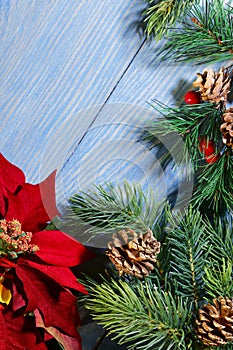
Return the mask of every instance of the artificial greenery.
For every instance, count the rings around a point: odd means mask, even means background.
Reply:
[[[205,267],[203,276],[205,289],[205,297],[207,301],[211,301],[215,296],[221,294],[232,298],[233,292],[233,285],[232,280],[233,272],[232,268],[233,258],[233,242],[232,238],[233,220],[233,216],[229,216],[222,219],[219,218],[214,221],[214,225],[215,229],[211,232],[211,244],[213,245],[214,249],[211,250],[208,262]]]
[[[184,144],[184,148],[179,147],[180,157],[176,156],[176,163],[180,164],[183,163],[188,164],[191,159],[196,180],[192,203],[199,206],[203,205],[203,209],[212,213],[220,214],[228,211],[232,212],[233,208],[233,195],[232,190],[233,176],[232,172],[233,164],[233,152],[231,147],[228,147],[222,143],[222,136],[220,130],[220,126],[222,122],[222,117],[226,107],[222,102],[216,103],[207,102],[198,104],[191,104],[181,103],[180,106],[174,108],[167,106],[156,100],[155,99],[151,105],[162,117],[148,123],[143,132],[142,139],[150,142],[150,147],[154,147],[163,141],[164,137],[167,138],[175,132],[179,135]],[[211,139],[216,145],[216,156],[218,153],[219,157],[214,163],[206,163],[205,158],[200,147],[200,140],[205,137],[207,144]],[[163,154],[163,158],[168,158],[172,150],[168,150]],[[178,147],[174,143],[173,148]]]
[[[161,250],[154,270],[149,276],[141,280],[127,275],[118,278],[114,273],[100,283],[87,278],[86,285],[89,291],[86,306],[90,311],[96,321],[103,325],[120,344],[127,344],[127,349],[140,349],[147,350],[158,349],[162,350],[167,349],[186,349],[195,350],[212,348],[203,345],[196,335],[195,321],[199,308],[220,295],[231,297],[233,292],[232,281],[233,248],[232,237],[232,223],[229,219],[225,218],[212,223],[196,209],[190,206],[182,213],[174,213],[166,209],[166,221],[162,234],[158,226],[153,229],[154,236],[161,241]],[[217,349],[232,349],[232,343],[216,348]],[[143,221],[146,225],[150,220]],[[101,224],[107,224],[104,219]]]
[[[87,192],[81,192],[73,195],[70,199],[70,208],[63,217],[63,221],[69,228],[69,232],[77,230],[77,226],[83,227],[82,235],[91,239],[103,234],[110,237],[117,230],[123,229],[129,226],[137,232],[145,231],[149,227],[153,228],[161,225],[161,222],[158,222],[158,217],[162,218],[161,212],[163,209],[163,203],[158,202],[151,188],[145,194],[140,183],[133,186],[126,181],[121,185],[118,183],[114,185],[110,182],[103,185],[97,185],[92,189]]]
[[[203,170],[198,173],[197,178],[197,184],[192,200],[195,203],[204,206],[203,210],[207,211],[219,213],[223,213],[227,211],[233,213],[233,190],[232,186],[233,182],[233,155],[231,151],[228,151],[232,154],[230,156],[227,151],[214,163],[203,166]]]
[[[177,61],[190,61],[196,64],[202,63],[219,62],[224,60],[233,59],[233,8],[230,3],[223,0],[177,1],[164,1],[156,2],[156,4],[148,9],[147,25],[146,30],[148,36],[153,33],[157,34],[157,38],[159,39],[169,31],[169,35],[161,53],[163,59],[171,58]],[[180,13],[177,8],[181,9]]]
[[[127,282],[122,280],[116,281],[114,279],[105,281],[99,285],[90,283],[89,288],[89,293],[90,297],[86,305],[93,315],[94,319],[104,325],[114,339],[118,340],[119,344],[128,344],[127,349],[156,349],[160,350],[169,349],[185,349],[191,345],[191,340],[187,343],[185,337],[185,332],[191,332],[189,324],[191,316],[192,304],[190,304],[187,298],[172,295],[171,291],[167,290],[165,291],[157,284],[156,289],[153,280],[147,279],[143,282],[131,285]]]
[[[221,137],[220,128],[222,116],[224,110],[222,104],[214,104],[209,102],[202,104],[189,104],[183,103],[176,107],[170,107],[154,99],[150,105],[156,112],[163,117],[148,123],[145,127],[143,132],[142,139],[150,142],[150,147],[154,147],[160,143],[162,138],[166,137],[167,139],[174,131],[181,136],[184,143],[183,154],[180,155],[180,163],[184,162],[188,163],[188,160],[192,159],[194,165],[194,169],[197,170],[200,158],[202,154],[199,149],[199,137],[208,135],[209,139],[217,140]]]
[[[163,36],[167,34],[171,28],[175,25],[178,20],[182,18],[187,11],[197,0],[189,0],[185,1],[175,0],[148,0],[148,6],[144,12],[144,17],[145,15],[144,21],[146,24],[146,31],[148,36],[152,35],[157,39],[155,40],[160,40]]]

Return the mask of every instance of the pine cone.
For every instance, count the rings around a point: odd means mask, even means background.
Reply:
[[[120,276],[124,273],[133,275],[140,278],[149,275],[150,271],[153,270],[155,261],[160,250],[160,243],[154,238],[151,230],[148,230],[146,233],[137,235],[133,230],[129,229],[126,231],[122,230],[115,234],[112,241],[108,243],[108,250],[106,254],[115,266],[119,272]]]
[[[217,73],[210,69],[209,70],[205,70],[203,74],[197,73],[198,78],[197,79],[193,84],[194,87],[198,87],[201,94],[201,97],[203,101],[207,101],[211,102],[218,103],[222,101],[226,102],[228,93],[229,93],[230,89],[230,77],[228,71],[223,69],[222,67],[218,73]]]
[[[219,297],[213,300],[214,305],[208,304],[199,310],[199,317],[196,321],[197,327],[197,335],[202,341],[205,345],[212,346],[218,346],[227,344],[227,342],[233,341],[233,298]]]
[[[233,107],[230,107],[223,115],[223,122],[220,128],[220,130],[222,133],[222,137],[223,143],[227,145],[227,146],[231,146],[233,149]]]

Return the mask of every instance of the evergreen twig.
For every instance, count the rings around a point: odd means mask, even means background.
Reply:
[[[221,142],[222,136],[220,129],[225,108],[223,103],[216,104],[207,102],[195,105],[182,103],[179,107],[172,108],[165,105],[158,101],[154,100],[152,106],[156,111],[160,113],[163,117],[151,122],[146,126],[142,136],[142,139],[150,142],[151,147],[154,147],[168,139],[172,136],[174,132],[182,137],[183,143],[183,147],[178,146],[178,141],[173,145],[173,149],[177,149],[175,161],[177,165],[184,164],[188,167],[186,174],[190,173],[190,160],[192,161],[197,179],[196,187],[192,201],[193,204],[199,206],[203,205],[205,210],[212,208],[213,212],[220,214],[226,211],[233,212],[233,189],[232,191],[233,175],[232,171],[233,165],[233,152],[231,148],[226,146]],[[200,147],[200,141],[203,137],[208,143],[210,139],[216,146],[216,153],[222,156],[217,157],[215,162],[207,164],[204,160],[202,150]],[[162,161],[167,160],[172,150],[167,149],[162,156]]]
[[[129,350],[134,348],[145,350],[152,349],[165,350],[163,349],[185,350],[190,347],[190,340],[188,343],[184,335],[191,331],[188,325],[190,320],[192,305],[188,304],[187,299],[180,296],[174,297],[170,291],[163,291],[159,286],[152,283],[150,278],[133,286],[122,280],[116,281],[105,281],[98,286],[95,282],[91,287],[89,284],[89,296],[86,307],[91,310],[94,319],[101,323],[113,336],[113,339],[117,339],[119,344],[127,343]]]
[[[202,104],[193,105],[189,104],[182,104],[178,107],[173,108],[166,105],[157,100],[153,100],[151,106],[159,113],[163,116],[163,117],[149,123],[145,128],[142,137],[142,139],[150,142],[151,147],[156,146],[165,137],[169,137],[174,131],[182,137],[185,146],[182,150],[183,152],[180,156],[180,162],[187,164],[190,157],[196,166],[197,162],[200,158],[201,154],[199,150],[199,137],[202,135],[208,135],[209,139],[218,140],[221,136],[220,129],[222,114],[223,113],[221,104],[217,105],[209,102]],[[178,155],[176,161],[179,160]],[[175,148],[178,145],[174,145]]]
[[[210,224],[202,219],[200,212],[190,207],[186,210],[184,215],[180,214],[174,217],[169,213],[168,222],[168,226],[166,238],[161,254],[158,258],[161,260],[163,268],[168,274],[169,278],[176,287],[176,293],[192,300],[197,311],[200,305],[200,300],[202,300],[205,292],[203,277],[205,264],[211,250]]]
[[[144,193],[140,184],[134,184],[130,185],[126,180],[123,185],[117,184],[115,186],[110,182],[103,185],[96,185],[94,189],[87,192],[82,192],[73,195],[70,199],[70,207],[67,213],[63,218],[64,223],[69,226],[69,230],[76,229],[80,224],[84,229],[83,235],[90,234],[90,238],[100,234],[111,235],[118,230],[130,227],[137,232],[141,232],[145,231],[149,228],[153,230],[160,225],[157,221],[161,215],[164,205],[156,200],[156,196],[150,188],[147,193]]]
[[[233,293],[233,285],[232,281],[233,277],[233,242],[232,238],[233,220],[231,216],[220,218],[214,220],[214,228],[211,233],[211,242],[212,250],[205,267],[205,273],[203,278],[205,283],[205,289],[207,293],[207,300],[210,301],[217,296],[223,296],[232,297]]]
[[[177,21],[182,18],[185,14],[190,8],[197,0],[188,0],[184,1],[176,0],[159,0],[161,1],[148,0],[149,4],[148,8],[144,12],[145,19],[144,20],[146,23],[146,32],[148,36],[152,35],[157,39],[155,40],[160,40],[164,36],[169,33],[170,29],[173,28]]]
[[[180,28],[174,28],[169,37],[167,42],[162,50],[162,55],[163,59],[173,58],[177,61],[187,61],[196,62],[194,64],[219,62],[224,60],[233,59],[233,8],[223,0],[216,0],[206,1],[202,0],[200,4],[196,3],[189,12],[187,18],[183,20]]]
[[[204,204],[207,211],[211,208],[213,209],[215,213],[223,213],[227,211],[233,213],[233,190],[232,186],[233,182],[233,154],[229,155],[230,151],[226,151],[215,163],[206,165],[203,171],[199,173],[198,180],[198,184],[194,193],[192,200],[195,205],[199,205]]]

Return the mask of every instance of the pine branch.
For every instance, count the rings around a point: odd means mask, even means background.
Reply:
[[[233,285],[232,281],[233,275],[233,261],[228,260],[224,258],[222,259],[222,263],[223,264],[219,265],[213,262],[209,266],[205,268],[205,274],[204,278],[206,289],[208,292],[208,301],[212,301],[210,300],[217,297],[215,296],[223,296],[232,297],[233,293]]]
[[[197,64],[219,62],[233,58],[233,8],[223,0],[203,1],[199,4],[195,4],[192,9],[188,14],[187,19],[182,22],[181,28],[175,29],[172,32],[162,51],[162,55],[163,59],[173,58],[177,61],[189,61],[194,62]]]
[[[184,215],[180,214],[176,217],[171,216],[168,218],[169,222],[166,239],[161,253],[160,262],[163,258],[162,267],[168,274],[172,284],[176,285],[177,294],[192,299],[196,310],[199,308],[199,302],[203,299],[204,291],[204,284],[203,277],[206,260],[210,253],[211,247],[210,228],[210,224],[202,219],[200,212],[189,207],[186,211]]]
[[[198,177],[198,184],[194,193],[193,199],[193,203],[197,206],[203,204],[208,212],[208,207],[213,208],[214,212],[219,214],[228,211],[232,213],[233,211],[233,190],[232,186],[233,180],[233,175],[232,171],[233,167],[233,154],[229,155],[230,150],[222,155],[215,163],[207,165]]]
[[[219,296],[225,296],[232,297],[233,293],[233,285],[232,281],[233,277],[233,243],[232,238],[233,218],[232,216],[228,216],[221,219],[217,219],[215,223],[213,229],[211,233],[211,242],[212,248],[210,256],[206,262],[204,278],[205,283],[205,287],[207,294],[208,298],[207,299],[208,301]]]
[[[222,121],[223,106],[207,102],[205,103],[195,105],[187,104],[182,104],[178,107],[173,108],[163,104],[157,100],[153,100],[151,106],[164,117],[151,122],[145,127],[142,139],[150,142],[151,147],[155,147],[159,143],[165,139],[167,140],[174,132],[181,136],[185,147],[179,147],[179,152],[177,152],[177,162],[180,154],[180,163],[188,164],[191,158],[195,165],[198,165],[198,161],[202,155],[199,150],[199,138],[203,135],[208,136],[208,138],[217,142],[221,136],[220,131],[221,119]],[[174,149],[177,148],[177,144],[174,144]]]
[[[176,142],[171,143],[173,149],[166,149],[162,155],[162,162],[172,160],[170,156],[171,152],[177,156],[175,160],[177,165],[184,164],[188,167],[186,174],[190,174],[190,160],[191,160],[197,175],[197,182],[194,195],[192,199],[193,204],[200,207],[202,205],[209,210],[212,208],[214,213],[223,213],[227,211],[233,212],[233,193],[232,189],[233,177],[232,171],[233,165],[233,153],[231,148],[226,146],[222,142],[222,135],[220,129],[225,108],[223,103],[215,104],[207,102],[196,105],[182,104],[176,108],[171,108],[163,104],[158,101],[154,101],[153,108],[164,117],[159,119],[154,122],[152,122],[146,126],[142,139],[150,142],[151,147],[155,147],[160,143],[167,144],[174,132],[177,133]],[[203,137],[208,143],[210,139],[216,146],[216,161],[212,163],[207,164],[203,158],[202,150],[200,147],[200,141]],[[183,143],[179,140],[178,135],[182,138]]]
[[[105,186],[98,185],[92,190],[73,195],[70,199],[70,208],[67,213],[63,218],[65,225],[68,225],[70,230],[76,230],[78,226],[84,227],[84,236],[88,234],[92,237],[101,234],[111,235],[118,230],[129,227],[139,233],[145,231],[149,228],[154,229],[158,226],[157,220],[160,215],[161,218],[161,211],[163,207],[162,203],[157,202],[155,195],[151,188],[147,193],[143,192],[140,184],[136,184],[130,185],[126,180],[123,185],[118,184],[115,186],[111,183],[106,183]]]
[[[112,280],[103,282],[99,285],[95,283],[91,286],[89,284],[89,296],[86,307],[90,310],[95,320],[99,322],[113,335],[113,339],[117,339],[120,344],[128,343],[128,349],[140,349],[144,350],[155,349],[162,350],[166,349],[183,350],[190,348],[191,343],[185,338],[185,334],[192,333],[188,326],[191,313],[191,306],[184,297],[173,297],[170,291],[163,292],[160,287],[155,285],[148,279],[144,282],[139,283],[133,287],[127,283],[121,280],[117,281]]]
[[[144,22],[146,22],[146,32],[148,36],[152,35],[157,39],[155,40],[160,40],[163,36],[167,35],[174,26],[178,20],[182,18],[191,7],[197,0],[188,0],[184,1],[176,0],[165,0],[155,1],[151,0],[153,1],[148,1],[150,5],[144,12],[145,17]]]

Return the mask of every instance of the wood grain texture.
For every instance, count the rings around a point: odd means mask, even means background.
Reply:
[[[135,20],[135,11],[138,11],[135,1],[75,1],[71,0],[35,1],[22,0],[16,1],[8,1],[1,2],[1,99],[1,139],[5,141],[1,148],[5,155],[24,169],[28,176],[29,180],[38,181],[37,171],[40,164],[40,155],[47,140],[56,128],[62,125],[65,121],[75,117],[79,111],[95,106],[102,106],[128,66],[141,44],[141,38],[127,27]],[[81,120],[82,128],[87,130],[92,119]]]

